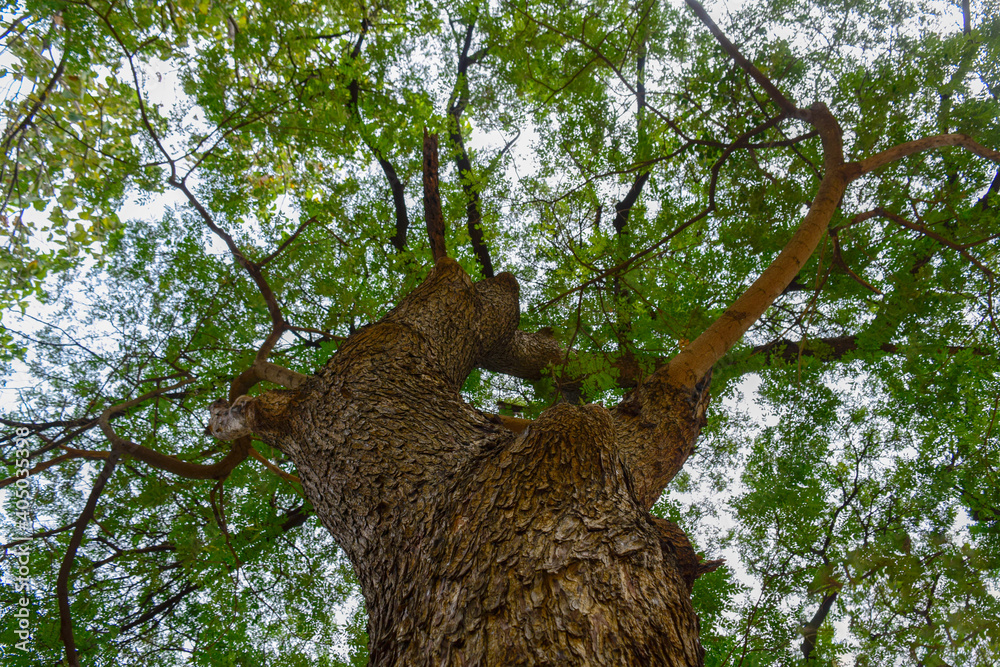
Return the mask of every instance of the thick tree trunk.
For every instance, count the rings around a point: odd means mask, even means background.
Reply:
[[[372,665],[698,665],[702,663],[697,620],[690,603],[690,586],[700,566],[681,530],[648,514],[650,506],[690,452],[701,424],[707,393],[668,387],[657,374],[611,411],[598,406],[556,405],[518,435],[463,402],[458,389],[473,367],[513,367],[530,347],[519,344],[517,282],[508,273],[473,284],[456,262],[441,259],[426,281],[380,322],[356,332],[318,374],[295,391],[273,392],[214,407],[210,430],[227,440],[250,432],[285,451],[295,463],[307,494],[319,517],[354,563],[368,607]]]

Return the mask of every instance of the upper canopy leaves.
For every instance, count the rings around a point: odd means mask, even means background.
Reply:
[[[483,268],[476,230],[497,271],[512,271],[521,283],[521,326],[576,350],[553,368],[517,379],[474,371],[465,396],[492,412],[498,398],[532,416],[562,395],[611,402],[698,337],[771,262],[807,213],[824,172],[822,139],[741,68],[686,6],[661,2],[380,3],[179,1],[113,2],[11,2],[5,7],[3,212],[8,241],[0,248],[3,355],[39,380],[5,407],[7,423],[31,423],[34,451],[40,531],[73,524],[109,446],[97,419],[115,405],[146,396],[109,422],[129,441],[189,463],[216,463],[224,454],[200,435],[207,406],[223,387],[255,384],[266,360],[311,374],[354,329],[381,316],[424,277],[432,257],[420,223],[420,149],[424,129],[440,133],[441,188],[449,250],[473,276]],[[816,650],[881,660],[886,655],[971,664],[1000,641],[995,623],[998,464],[996,275],[1000,175],[995,164],[959,146],[901,157],[861,176],[848,188],[817,248],[785,291],[714,370],[715,395],[734,395],[738,378],[758,372],[775,421],[759,434],[717,399],[707,441],[680,485],[709,481],[735,493],[736,542],[765,602],[709,631],[720,661],[767,647],[779,661],[827,594],[839,593],[832,614],[851,615],[851,639],[820,634]],[[305,662],[331,641],[322,618],[337,595],[318,592],[332,547],[312,531],[296,530],[307,512],[294,481],[276,474],[262,445],[228,477],[207,501],[216,482],[185,481],[136,461],[122,463],[107,487],[74,568],[76,643],[99,664],[132,659],[176,645],[175,659],[218,664],[224,643],[239,659],[266,662],[282,651]],[[993,0],[959,11],[946,3],[761,1],[734,10],[706,7],[736,48],[795,107],[824,102],[844,130],[844,159],[858,163],[925,136],[960,133],[989,148],[1000,148],[1000,11]],[[38,573],[38,609],[54,609],[50,591],[71,530],[47,535]],[[267,607],[291,623],[252,627],[237,613]],[[38,637],[54,659],[63,650],[52,627]],[[734,586],[715,580],[704,589],[735,596]],[[235,264],[225,235],[245,260]]]

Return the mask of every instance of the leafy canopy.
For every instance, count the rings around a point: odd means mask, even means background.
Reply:
[[[228,390],[248,390],[247,370],[265,360],[308,375],[356,328],[381,316],[425,275],[432,257],[421,219],[421,147],[425,128],[441,135],[441,183],[449,250],[474,277],[488,272],[483,253],[522,284],[522,329],[542,329],[579,353],[539,382],[474,372],[465,397],[485,410],[513,409],[530,418],[559,398],[555,377],[582,377],[581,401],[614,401],[625,391],[623,378],[647,373],[695,339],[772,260],[808,210],[823,169],[821,140],[809,125],[788,117],[683,3],[637,2],[307,2],[34,0],[4,5],[3,135],[2,362],[13,375],[4,392],[4,461],[14,490],[17,426],[31,431],[33,657],[16,651],[12,625],[3,627],[3,664],[61,660],[59,598],[69,605],[76,646],[89,664],[364,664],[364,617],[349,565],[314,519],[286,459],[261,443],[221,481],[178,475],[179,463],[212,465],[229,451],[202,435],[208,404]],[[699,450],[658,510],[679,520],[711,558],[724,553],[732,566],[700,579],[695,589],[709,665],[792,664],[811,635],[813,661],[852,655],[855,664],[987,665],[1000,651],[1000,439],[996,283],[1000,171],[973,151],[941,147],[891,161],[851,184],[819,248],[780,298],[715,368],[712,415]],[[751,65],[800,106],[823,101],[844,128],[847,160],[861,160],[923,137],[960,133],[989,148],[1000,147],[1000,12],[995,2],[753,0],[737,8],[705,6]],[[102,488],[118,439],[173,458],[168,465],[126,455]],[[21,540],[13,493],[6,495],[5,544]],[[19,604],[5,587],[4,618]]]

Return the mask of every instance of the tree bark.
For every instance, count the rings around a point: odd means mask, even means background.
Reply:
[[[353,334],[323,368],[293,391],[275,391],[214,406],[209,428],[217,437],[232,439],[252,433],[290,455],[318,516],[353,562],[368,607],[371,665],[700,665],[704,659],[689,590],[696,575],[718,565],[701,563],[677,525],[649,516],[649,507],[690,452],[701,425],[708,391],[668,387],[663,373],[640,386],[618,407],[556,405],[518,434],[463,402],[458,389],[474,366],[516,366],[523,335],[518,332],[518,284],[509,273],[474,284],[455,261],[444,258],[421,285],[382,320]]]

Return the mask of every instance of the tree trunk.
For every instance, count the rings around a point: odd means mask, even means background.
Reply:
[[[319,372],[296,391],[276,391],[215,406],[209,429],[224,440],[251,433],[286,452],[297,466],[306,493],[318,516],[354,564],[368,608],[371,665],[701,665],[703,652],[698,641],[698,622],[690,603],[690,586],[700,566],[681,530],[648,514],[649,508],[689,454],[702,422],[708,391],[667,387],[657,374],[610,411],[600,406],[555,405],[519,435],[463,402],[458,390],[473,367],[516,367],[531,350],[515,332],[519,318],[517,281],[508,273],[474,284],[454,260],[442,259],[424,283],[379,322],[357,331]]]

